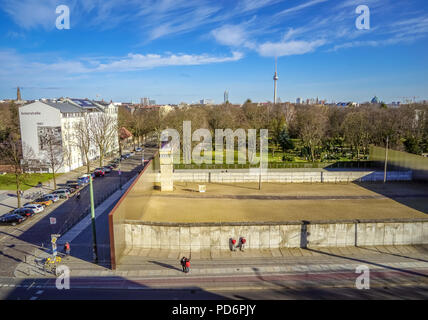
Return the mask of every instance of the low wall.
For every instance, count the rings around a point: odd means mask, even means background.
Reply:
[[[428,158],[417,155],[399,151],[388,149],[388,162],[387,166],[393,170],[411,170],[413,173],[413,179],[419,181],[428,181]],[[385,159],[385,148],[371,146],[370,151],[370,155],[369,157],[371,161],[374,161],[380,164],[384,163]]]
[[[120,259],[127,245],[126,240],[125,219],[137,219],[139,216],[139,211],[135,210],[136,206],[140,211],[144,210],[155,187],[155,176],[159,170],[158,154],[155,154],[154,158],[150,160],[143,170],[129,187],[109,214],[108,218],[109,224],[110,248],[111,265],[112,269],[116,269],[116,264]]]
[[[364,182],[370,182],[383,181],[384,177],[384,172],[380,171],[289,171],[285,169],[281,170],[269,171],[261,175],[261,182],[303,183],[307,182],[320,183],[351,182],[355,181]],[[259,182],[259,174],[256,172],[252,173],[247,170],[233,170],[223,171],[217,170],[213,171],[207,170],[203,171],[199,170],[175,170],[173,177],[174,181],[179,182],[214,182],[231,183],[254,182]],[[391,171],[387,173],[387,181],[412,181],[412,171]],[[159,175],[156,181],[160,181]]]
[[[255,224],[170,224],[148,223],[137,221],[125,221],[125,242],[127,248],[144,248],[191,251],[210,250],[229,250],[229,238],[239,239],[244,236],[247,240],[247,248],[256,249],[311,247],[333,247],[356,246],[428,244],[428,218],[418,220],[351,221],[324,222],[265,223]]]

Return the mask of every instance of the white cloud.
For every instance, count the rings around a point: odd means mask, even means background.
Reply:
[[[1,3],[2,10],[8,14],[17,25],[27,30],[39,27],[46,29],[53,29],[55,26],[55,22],[56,16],[55,11],[58,1],[59,0],[48,0],[44,1],[36,0],[22,0],[18,1],[10,0],[3,0]]]
[[[0,79],[9,79],[10,77],[30,79],[33,81],[40,79],[63,79],[73,75],[81,75],[105,72],[121,72],[134,71],[159,67],[176,66],[187,66],[231,62],[239,60],[243,58],[243,54],[239,52],[233,52],[231,56],[214,56],[206,54],[195,55],[193,54],[174,54],[172,53],[163,55],[153,54],[129,54],[125,57],[118,57],[99,60],[92,58],[83,58],[79,60],[65,60],[63,59],[52,62],[45,62],[53,60],[51,56],[43,55],[21,55],[12,50],[0,51],[0,61],[2,61],[2,67],[0,70]]]
[[[219,44],[230,46],[239,46],[244,44],[247,40],[247,34],[243,26],[239,25],[225,25],[212,31],[211,33],[215,39]]]
[[[194,55],[182,54],[178,55],[174,54],[165,55],[149,54],[145,55],[139,54],[130,54],[125,58],[112,62],[99,65],[94,71],[105,71],[112,72],[133,71],[143,69],[168,66],[181,66],[198,65],[227,62],[236,61],[243,58],[243,54],[239,52],[233,52],[232,56],[224,57],[217,57],[204,54],[200,55]]]
[[[307,2],[284,10],[278,13],[277,15],[285,15],[290,13],[294,13],[302,10],[315,5],[328,1],[329,0],[312,0]]]
[[[260,55],[267,57],[297,55],[305,54],[313,51],[317,48],[325,44],[327,42],[324,40],[315,40],[313,41],[295,41],[279,42],[275,43],[269,42],[264,43],[258,46],[257,50]]]

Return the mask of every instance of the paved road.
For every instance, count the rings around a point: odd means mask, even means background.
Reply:
[[[0,279],[0,299],[28,299],[32,300],[69,299],[156,299],[179,300],[188,299],[193,300],[202,299],[207,300],[230,299],[238,300],[269,299],[413,299],[427,300],[428,295],[427,281],[422,279],[417,275],[410,275],[389,270],[378,270],[370,274],[370,289],[360,290],[356,288],[355,283],[357,275],[353,272],[299,273],[227,277],[221,275],[216,277],[208,276],[198,282],[184,279],[126,279],[119,277],[96,277],[72,278],[70,284],[70,290],[58,290],[55,283],[56,279]],[[427,274],[428,270],[419,271]]]
[[[50,247],[50,235],[53,233],[64,233],[66,225],[71,226],[90,206],[89,187],[87,186],[81,192],[81,199],[79,200],[72,198],[67,201],[60,201],[51,212],[40,214],[15,227],[9,226],[0,226],[0,276],[12,276],[17,265],[25,260],[26,256],[31,255],[36,247]],[[121,167],[122,173],[120,176],[116,170],[104,177],[94,179],[94,200],[96,204],[100,203],[127,181],[133,177],[142,169],[141,162],[141,155],[137,154],[129,159],[122,162]],[[104,230],[99,230],[100,240],[103,244],[106,240],[103,236]],[[49,218],[54,216],[57,220],[56,225],[50,225]],[[89,242],[91,243],[92,237]]]

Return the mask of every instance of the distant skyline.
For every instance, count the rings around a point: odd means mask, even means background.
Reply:
[[[278,97],[283,101],[296,101],[297,97],[334,101],[368,101],[376,95],[385,102],[398,101],[405,97],[428,100],[428,60],[425,55],[428,50],[428,2],[424,0],[395,1],[391,0],[241,0],[234,1],[180,0],[84,0],[19,0],[0,0],[0,62],[0,99],[15,99],[18,85],[23,99],[70,97],[139,102],[142,97],[150,97],[160,104],[198,101],[202,99],[212,99],[217,103],[223,102],[226,88],[231,103],[242,103],[247,99],[263,102],[273,100],[274,59],[278,55]],[[55,25],[57,5],[67,5],[70,9],[70,30],[58,30]],[[358,15],[355,10],[360,4],[370,7],[370,30],[357,30],[355,23]]]

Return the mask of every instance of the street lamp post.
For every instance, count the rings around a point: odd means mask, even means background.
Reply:
[[[387,135],[386,144],[385,155],[384,172],[384,183],[386,183],[387,177],[387,170],[388,154],[388,150],[389,138]]]
[[[93,240],[93,246],[94,262],[97,263],[98,263],[98,258],[97,245],[96,234],[95,215],[94,203],[93,188],[92,175],[90,175],[90,193],[91,213],[92,228]]]

